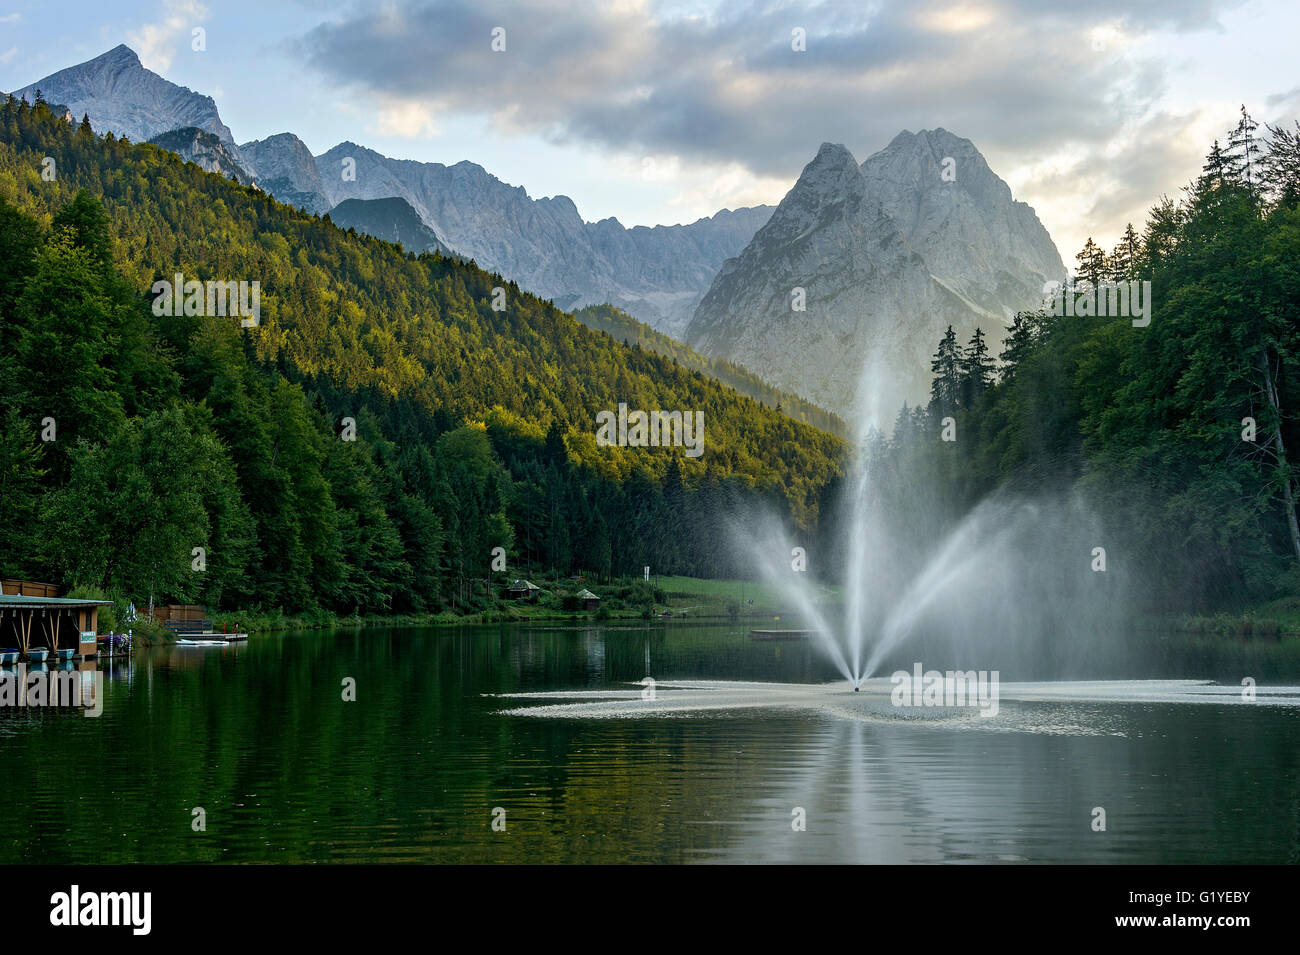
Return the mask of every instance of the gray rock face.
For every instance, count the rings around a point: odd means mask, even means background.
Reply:
[[[587,224],[568,197],[532,199],[523,188],[507,185],[474,163],[440,164],[391,159],[355,143],[344,142],[315,159],[327,202],[335,204],[349,198],[375,199],[396,196],[405,199],[452,250],[519,283],[522,288],[554,300],[560,308],[570,309],[589,304],[612,303],[667,334],[681,336],[701,295],[723,261],[740,250],[770,213],[770,206],[722,212],[688,225],[624,228],[615,218]],[[343,178],[346,167],[356,178]],[[295,185],[300,189],[307,181],[304,176]],[[256,170],[263,176],[260,158]]]
[[[207,171],[217,173],[226,178],[234,177],[240,184],[248,185],[253,183],[253,178],[235,158],[233,146],[229,146],[213,134],[194,127],[186,127],[167,132],[152,138],[149,142],[177,154]]]
[[[1013,199],[1009,187],[991,171],[972,143],[942,130],[904,133],[860,166],[845,147],[825,143],[770,218],[740,255],[724,264],[694,313],[685,338],[699,352],[741,363],[776,386],[799,393],[848,418],[874,404],[888,424],[898,405],[928,401],[931,356],[949,323],[964,344],[977,325],[984,329],[995,356],[1012,313],[1039,304],[1044,282],[1066,275],[1058,252],[1031,208]],[[796,289],[803,289],[805,311],[796,311]]]
[[[176,128],[197,127],[216,136],[237,154],[230,131],[221,120],[213,99],[172,83],[143,67],[134,51],[122,44],[101,56],[57,72],[17,91],[13,94],[33,102],[38,88],[47,101],[65,104],[78,120],[88,114],[92,127],[99,133],[110,132],[141,143]]]
[[[283,202],[296,206],[314,214],[326,213],[333,205],[326,195],[315,160],[306,144],[293,134],[287,132],[271,136],[263,140],[247,142],[239,146],[239,151],[249,171],[256,176],[259,186]]]

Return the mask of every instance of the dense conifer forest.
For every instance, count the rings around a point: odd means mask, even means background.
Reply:
[[[495,547],[505,547],[508,565],[608,576],[655,571],[719,577],[748,570],[724,529],[763,510],[810,532],[826,486],[843,465],[844,442],[648,350],[593,330],[507,281],[457,259],[413,254],[281,204],[259,191],[208,173],[162,149],[107,136],[11,98],[0,113],[0,573],[96,587],[136,600],[193,600],[211,605],[354,613],[472,608]],[[680,448],[596,447],[594,416],[622,402],[634,409],[705,412],[705,454],[689,459]],[[259,281],[260,323],[245,329],[235,317],[155,316],[150,288],[178,272],[187,280]]]

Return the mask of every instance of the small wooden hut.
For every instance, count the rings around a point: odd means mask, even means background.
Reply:
[[[536,601],[542,590],[536,585],[525,579],[516,579],[507,586],[505,593],[506,599]]]
[[[97,655],[97,615],[99,606],[111,605],[111,601],[74,598],[61,598],[3,594],[0,598],[0,649],[18,649],[25,659],[31,650],[42,649],[51,651],[70,650],[83,657]]]

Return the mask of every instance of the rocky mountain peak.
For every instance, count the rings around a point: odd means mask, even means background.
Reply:
[[[125,44],[120,44],[112,49],[89,61],[84,65],[100,64],[106,69],[114,69],[119,70],[134,67],[139,67],[143,68],[138,56],[134,50]]]
[[[792,194],[807,191],[827,192],[840,195],[857,187],[862,179],[858,163],[850,151],[843,145],[826,142],[822,144],[815,156],[805,167],[792,190]]]
[[[854,156],[844,145],[823,143],[814,157],[804,168],[795,184],[780,203],[761,233],[763,242],[791,241],[839,215],[845,202],[856,206],[864,192],[865,181]]]
[[[172,83],[143,66],[134,50],[123,44],[83,63],[58,71],[16,91],[15,95],[32,101],[38,88],[46,100],[66,105],[75,116],[89,115],[92,127],[99,132],[110,132],[142,142],[178,128],[194,127],[215,135],[233,149],[234,141],[230,131],[221,120],[213,99]]]
[[[1058,252],[1030,207],[1014,200],[1009,187],[990,169],[974,143],[942,129],[903,132],[859,166],[845,146],[824,143],[770,219],[737,257],[725,263],[697,307],[687,331],[687,342],[703,353],[743,364],[770,382],[845,415],[853,415],[861,398],[862,368],[877,369],[869,385],[879,408],[926,401],[928,394],[929,356],[949,323],[964,337],[981,326],[996,353],[1010,313],[1038,305],[1044,281],[1065,275]]]

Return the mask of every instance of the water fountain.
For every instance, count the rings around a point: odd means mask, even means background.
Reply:
[[[782,606],[802,620],[843,681],[817,685],[709,680],[655,681],[655,695],[635,690],[560,691],[501,695],[536,701],[502,712],[527,716],[628,718],[734,710],[806,711],[860,721],[917,722],[973,729],[993,726],[1035,733],[1106,734],[1101,725],[1075,714],[1072,704],[1238,702],[1239,688],[1198,680],[1097,680],[1108,649],[1122,648],[1132,617],[1126,582],[1130,569],[1119,554],[1100,568],[1093,557],[1108,541],[1098,518],[1074,491],[1030,497],[1007,490],[992,494],[946,529],[931,521],[920,534],[896,520],[875,481],[882,438],[880,408],[870,387],[863,386],[856,447],[840,517],[843,574],[822,566],[818,575],[808,574],[790,558],[804,542],[793,540],[775,517],[730,529],[737,548],[752,557],[761,576],[779,594]],[[919,710],[897,705],[887,667],[905,663],[898,655],[920,644],[905,667],[937,673],[950,685],[953,671],[995,675],[1005,707],[982,715],[968,705],[963,712],[947,705]],[[1300,687],[1280,686],[1268,702],[1284,706],[1300,706]],[[1116,656],[1110,663],[1109,676],[1131,676],[1135,667]],[[841,600],[827,581],[838,578],[844,586]]]

